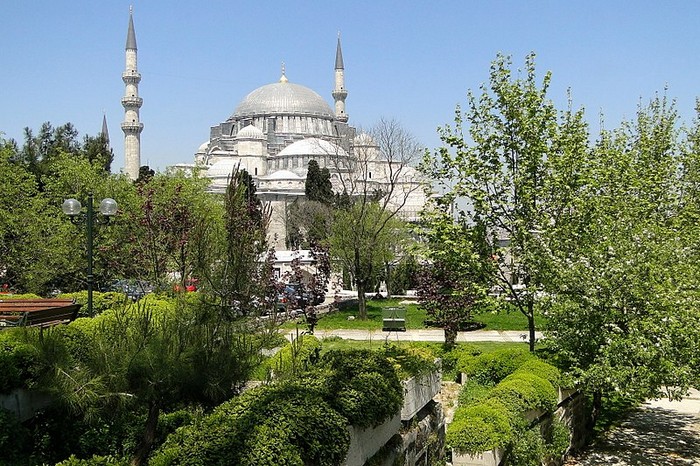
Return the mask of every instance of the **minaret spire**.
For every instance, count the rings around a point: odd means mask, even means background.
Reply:
[[[335,101],[335,109],[336,119],[342,122],[347,122],[349,118],[345,111],[345,100],[348,94],[345,88],[344,77],[344,65],[343,61],[340,37],[340,32],[338,32],[336,55],[335,62],[335,87],[332,93],[332,95]]]
[[[109,150],[110,148],[110,142],[108,128],[106,119],[106,115],[103,110],[103,119],[101,132],[101,136],[104,140],[107,149]]]
[[[126,64],[122,79],[125,85],[125,94],[121,101],[125,111],[125,117],[121,127],[125,136],[124,150],[125,154],[125,173],[133,180],[138,179],[140,164],[140,135],[143,129],[143,125],[140,121],[139,110],[144,102],[138,95],[138,85],[141,79],[137,66],[137,51],[136,36],[133,21],[133,7],[130,8],[129,22],[125,50]]]

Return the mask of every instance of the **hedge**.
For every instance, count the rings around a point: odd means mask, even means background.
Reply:
[[[457,368],[461,372],[474,379],[478,382],[484,385],[494,385],[498,383],[506,377],[514,372],[524,363],[535,357],[525,349],[503,349],[475,356],[463,355],[458,362]]]
[[[513,438],[513,429],[508,409],[504,405],[492,402],[468,406],[455,412],[454,420],[450,425],[446,437],[446,441],[452,448],[461,453],[468,453],[473,454],[497,448],[503,448]]]
[[[215,408],[211,415],[207,416],[200,422],[179,429],[171,435],[153,457],[150,464],[155,466],[174,465],[270,465],[296,465],[311,464],[332,466],[342,462],[349,446],[349,434],[345,427],[347,420],[332,409],[315,388],[310,388],[298,382],[287,381],[250,390],[238,397]]]
[[[556,408],[557,394],[555,387],[559,385],[561,377],[558,369],[531,356],[518,351],[498,351],[491,355],[487,354],[472,358],[464,364],[470,378],[464,386],[459,398],[460,403],[454,415],[454,422],[449,426],[446,439],[448,444],[458,452],[474,454],[496,448],[502,448],[514,442],[518,443],[516,450],[524,445],[519,444],[534,435],[529,433],[522,414],[530,410],[548,411]],[[537,454],[545,454],[545,448],[537,448]],[[538,444],[546,445],[551,444],[543,439]],[[564,437],[563,433],[557,432],[557,437]]]
[[[361,350],[339,351],[332,350],[322,356],[318,362],[296,379],[288,379],[253,389],[219,406],[209,415],[191,425],[180,428],[172,434],[154,455],[150,464],[157,466],[184,465],[303,465],[307,464],[335,466],[342,463],[349,447],[349,434],[346,428],[349,424],[360,427],[377,426],[401,409],[403,390],[393,366],[380,351]],[[304,344],[313,341],[304,339]]]

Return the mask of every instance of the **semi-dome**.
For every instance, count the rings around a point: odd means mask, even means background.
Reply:
[[[239,131],[236,137],[240,139],[264,139],[264,133],[260,129],[253,125],[249,125]]]
[[[279,152],[278,156],[300,156],[304,155],[319,156],[348,156],[347,152],[341,147],[327,140],[316,138],[306,138],[289,145]]]
[[[308,87],[283,81],[269,84],[256,89],[247,95],[236,108],[232,118],[237,118],[245,116],[284,114],[298,114],[323,116],[333,118],[334,114],[327,102],[318,94]]]
[[[207,171],[207,177],[225,177],[230,176],[235,169],[239,166],[239,161],[231,157],[226,157],[219,160],[209,167]]]

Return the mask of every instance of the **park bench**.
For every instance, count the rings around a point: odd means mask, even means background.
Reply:
[[[81,305],[76,303],[74,299],[24,299],[20,300],[4,299],[0,299],[0,328],[7,327],[46,327],[73,321],[77,316]]]
[[[387,307],[382,310],[383,327],[382,331],[406,331],[406,311],[405,307]]]

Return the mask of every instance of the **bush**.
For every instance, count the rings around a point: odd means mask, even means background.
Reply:
[[[561,385],[562,377],[559,369],[543,361],[536,358],[532,358],[524,362],[514,373],[519,373],[523,372],[535,375],[550,382],[555,387],[560,387]]]
[[[22,455],[22,451],[25,449],[28,442],[28,432],[18,421],[14,413],[0,408],[0,464],[11,464],[16,463],[18,458]]]
[[[547,411],[555,408],[557,401],[557,393],[551,383],[544,379],[535,375],[523,372],[519,372],[511,375],[506,378],[493,389],[490,396],[499,399],[515,414],[521,414],[529,410],[538,410]]]
[[[459,406],[466,406],[479,403],[487,399],[492,389],[492,387],[485,386],[470,378],[461,388],[458,400]]]
[[[270,465],[299,465],[310,464],[332,466],[342,463],[349,446],[349,435],[345,427],[347,421],[327,404],[316,389],[307,387],[297,382],[282,382],[276,385],[263,386],[246,392],[242,395],[215,408],[211,415],[192,425],[179,428],[155,454],[150,465]]]
[[[435,363],[435,355],[429,348],[417,346],[402,347],[392,344],[385,344],[379,352],[382,355],[392,364],[400,380],[404,380],[429,373],[435,370],[437,367]]]
[[[393,366],[381,353],[368,350],[357,350],[345,351],[331,350],[323,356],[320,365],[326,372],[322,382],[325,395],[330,405],[349,420],[350,424],[363,428],[379,425],[388,418],[398,413],[402,405],[403,389]]]
[[[458,370],[466,374],[469,378],[473,378],[478,382],[484,385],[495,385],[506,377],[514,372],[525,362],[535,357],[525,349],[520,350],[516,349],[505,349],[495,351],[477,356],[473,356],[461,357],[458,363]]]
[[[14,389],[19,388],[30,388],[36,385],[38,379],[44,370],[44,366],[40,358],[39,353],[32,345],[17,340],[13,340],[10,331],[3,331],[3,338],[0,342],[0,381],[0,393],[8,393]],[[15,333],[23,330],[18,328],[13,335],[19,335]]]
[[[321,343],[317,338],[311,335],[300,335],[297,339],[288,343],[283,347],[273,356],[266,360],[256,372],[258,376],[268,381],[274,379],[281,380],[295,377],[302,372],[307,371],[312,363],[317,362],[320,357]]]
[[[446,437],[446,443],[460,453],[474,454],[492,449],[505,447],[512,438],[513,432],[508,411],[505,406],[494,403],[488,404],[484,403],[457,409],[453,422],[449,425]]]
[[[128,466],[129,462],[124,459],[120,459],[110,456],[101,456],[95,455],[88,459],[78,459],[75,455],[71,455],[69,458],[56,464],[56,466]]]
[[[79,291],[79,292],[59,294],[58,298],[69,298],[74,300],[81,305],[79,312],[79,317],[93,317],[118,306],[123,306],[128,301],[127,297],[123,293],[115,292],[93,292],[93,307],[92,314],[88,313],[87,303],[88,293],[87,291]]]

